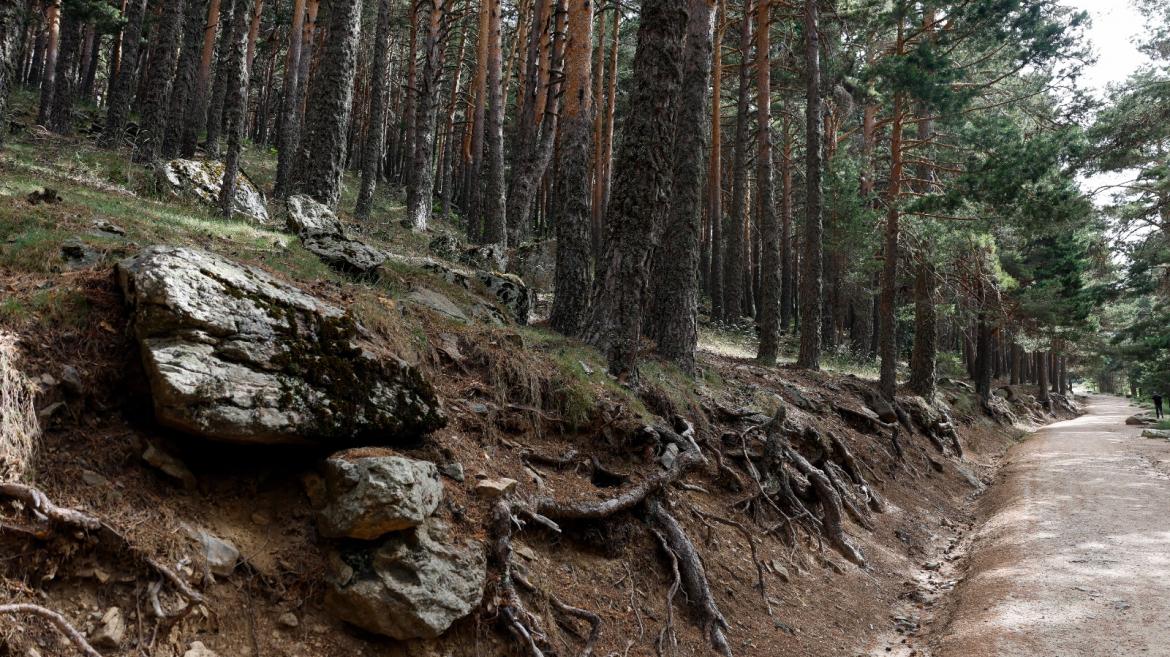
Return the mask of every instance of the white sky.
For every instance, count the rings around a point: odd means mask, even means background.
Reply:
[[[1097,58],[1096,62],[1085,69],[1080,83],[1101,98],[1107,98],[1107,88],[1110,83],[1121,82],[1143,65],[1149,62],[1148,58],[1137,49],[1133,42],[1134,37],[1140,34],[1144,26],[1144,18],[1127,0],[1061,0],[1068,6],[1089,12],[1092,22],[1086,33]],[[1130,178],[1132,174],[1112,173],[1087,177],[1081,181],[1082,187],[1088,193],[1108,185],[1123,182]],[[1099,205],[1108,203],[1112,191],[1104,188],[1095,195],[1095,200]]]

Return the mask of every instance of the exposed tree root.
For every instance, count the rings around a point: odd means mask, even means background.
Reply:
[[[39,616],[49,621],[79,649],[86,657],[103,657],[86,640],[80,632],[74,628],[64,616],[57,612],[35,604],[16,603],[0,605],[0,615],[34,615]]]
[[[651,495],[659,491],[680,478],[688,471],[705,460],[699,452],[685,451],[679,454],[670,468],[656,473],[612,498],[599,501],[594,500],[567,502],[548,497],[539,498],[533,501],[531,507],[534,512],[552,519],[593,520],[603,519],[637,507]]]
[[[678,560],[675,554],[670,548],[665,538],[661,532],[652,528],[652,532],[656,537],[671,563],[672,583],[668,591],[665,610],[666,614],[666,621],[656,640],[656,651],[659,656],[663,657],[665,644],[669,641],[671,648],[677,647],[677,636],[674,630],[673,621],[673,601],[681,585],[681,577],[678,565]]]
[[[866,566],[864,557],[858,548],[853,545],[846,536],[841,522],[842,508],[840,496],[827,475],[821,470],[813,466],[802,456],[794,450],[786,447],[784,451],[786,459],[802,474],[807,478],[814,488],[822,510],[822,524],[825,535],[836,550],[849,560],[860,567]]]
[[[677,560],[682,584],[688,599],[698,614],[701,627],[713,646],[726,657],[731,657],[732,653],[725,634],[729,629],[728,623],[719,610],[712,595],[703,565],[697,551],[685,531],[658,499],[649,499],[647,503],[648,520],[652,528],[662,533],[667,547]]]
[[[203,601],[202,595],[195,591],[175,572],[133,545],[121,532],[102,520],[85,512],[56,505],[41,491],[26,485],[9,482],[0,483],[0,497],[21,502],[34,516],[47,520],[51,524],[93,533],[97,540],[126,550],[140,562],[167,580],[191,602],[198,603]]]
[[[758,555],[757,543],[754,536],[749,529],[740,522],[714,514],[705,512],[691,504],[690,508],[693,513],[702,519],[717,522],[735,528],[745,537],[749,544],[752,558],[757,570],[758,581],[757,585],[768,615],[772,616],[772,611],[765,587],[764,566]]]
[[[599,636],[602,622],[600,616],[590,611],[566,604],[554,595],[539,589],[522,575],[518,573],[512,573],[515,582],[530,592],[546,598],[556,610],[564,615],[577,618],[589,622],[591,629],[579,657],[590,657]]]

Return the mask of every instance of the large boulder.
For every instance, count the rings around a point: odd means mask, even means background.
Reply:
[[[202,161],[183,159],[174,159],[163,165],[162,176],[175,192],[218,207],[224,172],[224,164],[217,161]],[[263,193],[241,172],[236,179],[233,210],[260,224],[268,224],[270,220]]]
[[[508,310],[515,322],[519,324],[527,324],[532,304],[531,291],[521,278],[515,275],[482,270],[476,271],[465,271],[428,259],[423,263],[423,268],[450,283],[492,299]]]
[[[343,225],[332,210],[306,195],[294,195],[287,200],[288,213],[286,220],[286,226],[300,238],[303,246],[335,270],[361,276],[375,275],[386,259],[386,254],[378,249],[346,235]]]
[[[341,446],[362,442],[386,443],[423,434],[445,425],[445,418],[431,385],[412,367],[394,356],[375,356],[372,346],[359,340],[355,321],[341,310],[263,272],[202,250],[156,245],[117,265],[120,287],[133,310],[133,325],[152,392],[155,415],[162,424],[211,439],[245,443],[323,444]]]
[[[333,570],[325,600],[327,606],[337,617],[363,629],[400,640],[438,637],[457,620],[471,613],[481,602],[486,575],[486,564],[482,545],[472,540],[457,544],[450,541],[441,522],[431,519],[417,528],[391,534],[378,543],[356,543],[342,547],[332,558]]]
[[[326,461],[324,481],[325,507],[318,513],[318,529],[323,536],[334,538],[374,539],[391,532],[418,526],[435,511],[443,497],[443,488],[435,463],[386,454],[371,454],[369,450],[358,449],[335,454]]]

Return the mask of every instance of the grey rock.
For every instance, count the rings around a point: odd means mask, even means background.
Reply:
[[[470,540],[460,544],[450,542],[441,523],[432,519],[418,528],[391,534],[379,543],[355,545],[343,549],[334,555],[330,590],[326,593],[325,604],[338,618],[366,630],[400,640],[438,637],[457,620],[471,613],[480,603],[486,578],[485,558],[482,544]]]
[[[1147,429],[1142,432],[1142,436],[1147,438],[1164,439],[1170,440],[1170,431],[1153,429]]]
[[[386,260],[386,253],[361,241],[348,237],[341,222],[330,208],[305,195],[294,195],[287,200],[287,228],[298,235],[304,248],[315,255],[332,268],[341,272],[361,276],[374,276]]]
[[[318,512],[318,529],[323,536],[334,538],[348,537],[367,540],[419,525],[435,511],[443,497],[443,488],[435,463],[391,455],[368,456],[358,450],[332,455],[325,463],[325,507]]]
[[[185,464],[176,457],[152,444],[148,444],[146,449],[142,455],[144,461],[182,483],[189,490],[197,488],[197,480],[194,474],[189,470]]]
[[[437,257],[451,261],[457,260],[464,248],[463,244],[457,236],[451,233],[443,232],[435,236],[430,242],[428,246],[431,253]]]
[[[240,557],[240,552],[233,544],[200,528],[186,527],[188,533],[198,544],[210,572],[215,575],[223,577],[230,576],[234,570]]]
[[[183,657],[219,657],[219,654],[208,648],[200,641],[193,641],[188,650],[184,653]]]
[[[61,371],[61,383],[70,394],[79,395],[84,392],[84,384],[81,376],[77,369],[70,365],[64,365]]]
[[[458,258],[459,263],[476,269],[496,272],[506,271],[508,260],[505,248],[495,244],[473,246],[462,250]]]
[[[287,199],[287,210],[286,225],[290,231],[299,236],[309,236],[318,235],[339,236],[344,235],[343,225],[332,210],[307,195],[299,194],[291,196]]]
[[[374,276],[385,262],[387,258],[384,252],[358,240],[342,236],[316,235],[301,238],[304,248],[315,255],[332,268],[340,272],[360,276]]]
[[[96,487],[103,487],[109,484],[109,480],[104,475],[88,469],[82,469],[81,474],[81,479],[87,486]]]
[[[125,229],[105,219],[99,218],[93,220],[91,225],[98,231],[120,236],[124,236],[126,233]]]
[[[666,447],[663,453],[659,458],[659,462],[664,468],[669,469],[672,467],[679,454],[679,446],[675,443],[669,443]]]
[[[405,298],[414,304],[431,310],[450,319],[466,323],[470,321],[467,315],[456,304],[443,294],[428,288],[419,288],[412,290]]]
[[[133,312],[134,328],[150,383],[156,418],[164,425],[216,440],[261,444],[313,444],[346,445],[361,441],[386,442],[427,433],[446,424],[433,389],[413,367],[394,357],[379,358],[361,341],[355,320],[341,311],[256,268],[244,266],[208,252],[180,247],[154,246],[118,264],[118,279]]]
[[[224,165],[217,161],[199,161],[183,159],[175,159],[165,164],[161,171],[163,180],[170,185],[175,192],[217,207],[224,173]],[[270,220],[263,194],[242,173],[237,176],[232,210],[260,224],[268,224]]]
[[[283,627],[288,628],[295,628],[299,626],[300,622],[295,613],[287,612],[278,616],[277,623]]]
[[[441,473],[455,481],[460,482],[465,481],[465,473],[463,465],[458,462],[449,462],[440,466],[439,469]]]
[[[61,243],[60,249],[61,257],[67,270],[73,271],[91,268],[101,260],[101,254],[81,240],[74,238],[70,238]]]
[[[521,324],[527,324],[531,307],[531,291],[519,277],[510,274],[481,271],[470,272],[445,265],[429,259],[423,265],[424,269],[440,277],[448,282],[491,299],[507,309],[515,322]]]
[[[103,615],[94,631],[90,637],[90,641],[94,646],[113,649],[119,648],[124,640],[126,629],[125,619],[120,608],[111,606]]]

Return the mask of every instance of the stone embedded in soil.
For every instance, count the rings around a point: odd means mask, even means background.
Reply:
[[[318,529],[323,536],[334,538],[346,537],[367,540],[375,539],[388,533],[418,526],[435,511],[443,497],[443,489],[435,463],[391,455],[361,456],[343,452],[332,456],[325,463],[325,507],[318,512]]]
[[[189,490],[194,490],[197,486],[197,479],[184,463],[174,456],[150,443],[142,455],[144,461],[164,473],[180,482]]]
[[[325,598],[326,605],[338,618],[366,630],[400,640],[438,637],[456,621],[472,612],[480,603],[486,578],[486,562],[482,545],[472,540],[459,544],[450,541],[441,522],[430,518],[426,523],[414,529],[393,533],[378,543],[347,545],[332,556],[333,570],[330,589]]]
[[[220,657],[217,653],[206,647],[201,641],[193,641],[188,650],[184,653],[183,657]]]
[[[176,159],[164,164],[161,173],[162,179],[172,187],[175,192],[217,207],[224,173],[224,165],[217,161],[201,161],[182,159]],[[260,224],[269,224],[269,216],[263,195],[242,172],[237,176],[232,210]]]
[[[202,529],[188,527],[187,531],[196,541],[199,545],[204,559],[211,573],[218,576],[225,577],[230,576],[234,570],[240,557],[240,551],[231,543]]]
[[[277,623],[283,627],[288,628],[294,628],[298,627],[300,623],[298,617],[293,612],[287,612],[278,616]]]
[[[1125,421],[1125,425],[1137,426],[1156,423],[1156,419],[1146,414],[1138,414],[1128,417]]]
[[[516,480],[504,477],[492,479],[484,479],[476,483],[475,488],[475,492],[480,496],[491,499],[497,498],[512,492],[518,484]]]
[[[358,325],[348,314],[256,268],[238,264],[213,253],[181,247],[153,246],[118,264],[118,276],[124,295],[132,307],[134,328],[149,381],[157,420],[165,425],[214,440],[258,444],[315,444],[342,446],[363,442],[387,443],[418,436],[443,426],[446,420],[431,385],[415,369],[396,357],[374,355],[374,345],[360,341]]]
[[[111,606],[102,616],[99,624],[90,637],[91,643],[97,647],[116,649],[121,645],[125,636],[126,627],[124,617],[120,608]]]
[[[374,276],[388,258],[384,252],[365,243],[347,236],[342,224],[331,209],[306,195],[294,195],[288,199],[286,225],[288,229],[298,235],[304,248],[315,255],[332,268],[341,272],[361,276]]]
[[[1147,429],[1142,432],[1142,436],[1147,438],[1164,439],[1170,440],[1170,431],[1165,430]]]

